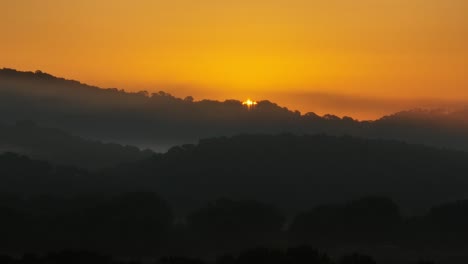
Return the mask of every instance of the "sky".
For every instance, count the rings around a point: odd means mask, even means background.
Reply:
[[[352,116],[359,119],[370,119],[408,108],[459,105],[468,102],[468,1],[464,0],[206,0],[85,0],[75,1],[53,0],[0,0],[0,66],[22,70],[40,70],[59,76],[102,87],[116,87],[131,91],[147,90],[153,92],[162,90],[180,97],[191,95],[197,99],[267,99],[294,110]]]

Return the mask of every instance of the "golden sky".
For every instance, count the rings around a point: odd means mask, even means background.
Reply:
[[[268,99],[301,111],[327,112],[364,118],[372,118],[401,109],[455,101],[460,102],[468,101],[468,0],[460,0],[81,0],[77,1],[57,0],[24,0],[8,1],[0,0],[0,66],[25,70],[41,70],[56,75],[104,87],[116,87],[131,90],[167,91],[177,96],[193,95],[197,99],[209,98],[214,99],[243,98]]]

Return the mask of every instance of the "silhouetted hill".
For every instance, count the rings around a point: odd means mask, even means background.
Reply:
[[[154,154],[153,152],[148,150],[142,151],[135,147],[109,143],[105,144],[98,141],[86,140],[79,137],[70,135],[65,132],[58,129],[45,128],[38,126],[32,122],[25,121],[19,122],[14,125],[0,125],[0,153],[5,152],[14,152],[24,154],[35,159],[47,160],[57,164],[89,168],[98,168],[111,167],[123,162],[131,162],[147,158]]]
[[[468,108],[461,108],[456,109],[415,109],[406,111],[402,111],[382,118],[378,121],[383,122],[406,122],[410,123],[414,122],[427,123],[435,123],[444,122],[444,125],[459,126],[466,126],[468,121]]]
[[[6,123],[14,123],[20,120],[31,120],[41,125],[59,128],[81,136],[126,144],[149,147],[158,150],[166,150],[171,146],[189,142],[193,143],[202,138],[222,136],[230,136],[242,133],[284,133],[309,134],[324,133],[334,135],[351,135],[363,137],[394,139],[417,143],[468,150],[468,113],[467,109],[451,110],[418,110],[398,113],[373,122],[367,121],[360,122],[348,117],[340,118],[333,115],[319,116],[313,113],[302,114],[296,111],[291,111],[268,101],[260,101],[257,106],[249,110],[236,100],[227,100],[223,102],[206,100],[196,101],[190,96],[184,99],[178,98],[164,92],[150,94],[146,91],[131,93],[115,89],[103,89],[60,78],[41,72],[20,72],[10,69],[2,69],[0,73],[0,120]]]
[[[186,145],[172,148],[167,153],[155,156],[149,160],[121,166],[112,173],[123,175],[130,174],[140,178],[145,187],[153,186],[157,192],[181,205],[185,205],[219,197],[238,197],[274,203],[288,209],[299,209],[312,203],[334,201],[365,195],[378,194],[395,198],[408,208],[419,208],[448,199],[459,199],[467,196],[468,153],[456,151],[444,150],[392,141],[359,139],[347,136],[337,137],[321,135],[309,136],[286,135],[277,136],[263,135],[246,135],[229,138],[217,138],[201,140],[198,145]]]
[[[125,256],[158,256],[163,253],[202,256],[245,249],[254,246],[281,247],[308,244],[318,247],[346,251],[351,249],[370,254],[385,263],[398,263],[423,256],[438,260],[442,263],[466,263],[468,206],[466,198],[468,181],[466,177],[468,153],[430,148],[390,141],[367,140],[348,137],[282,135],[278,136],[245,135],[236,137],[202,140],[199,145],[185,145],[143,161],[119,166],[111,171],[90,172],[72,167],[57,166],[11,153],[0,154],[0,252],[47,252],[66,249],[93,250]],[[427,209],[417,216],[407,217],[409,209]],[[251,258],[261,257],[265,251],[249,252]],[[285,225],[286,216],[292,221]]]
[[[98,180],[94,178],[91,178],[89,173],[85,170],[73,167],[61,166],[56,166],[44,161],[34,160],[27,157],[13,153],[4,153],[0,155],[0,192],[23,194],[27,195],[34,194],[58,193],[63,194],[75,192],[86,192],[91,185],[90,183]]]
[[[394,138],[409,142],[417,142],[430,145],[446,147],[465,150],[468,150],[468,107],[464,108],[450,109],[416,109],[404,111],[387,116],[373,122],[369,136],[388,138]]]
[[[403,205],[405,209],[422,209],[442,201],[466,198],[468,194],[467,189],[468,153],[456,151],[444,150],[392,141],[368,140],[350,137],[277,135],[245,135],[229,138],[204,139],[197,145],[186,145],[175,147],[163,154],[156,154],[148,159],[120,165],[113,169],[92,173],[68,167],[59,167],[12,154],[0,155],[0,191],[14,191],[40,193],[75,193],[93,191],[108,193],[145,190],[159,193],[168,199],[180,213],[199,206],[207,201],[223,197],[235,199],[250,199],[276,204],[290,212],[304,209],[314,204],[344,200],[365,195],[382,195],[394,198]]]

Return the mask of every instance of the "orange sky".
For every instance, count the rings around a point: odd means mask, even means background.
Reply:
[[[187,0],[19,0],[15,1],[0,1],[0,66],[25,70],[41,70],[60,76],[104,87],[115,87],[133,90],[166,91],[178,96],[192,95],[197,99],[208,98],[217,99],[253,97],[272,100],[294,109],[323,113],[327,112],[364,118],[374,118],[383,114],[407,108],[468,101],[468,0]]]

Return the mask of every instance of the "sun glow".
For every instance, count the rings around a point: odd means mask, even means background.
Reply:
[[[247,106],[249,109],[257,105],[258,103],[255,101],[250,100],[252,99],[248,99],[242,103],[242,105]]]
[[[223,100],[247,95],[268,100],[304,112],[329,113],[352,116],[361,119],[372,119],[408,108],[422,107],[420,100],[468,101],[468,74],[468,24],[466,20],[468,1],[464,0],[379,0],[314,0],[254,0],[246,1],[140,0],[137,5],[128,0],[82,0],[78,1],[46,0],[0,1],[0,34],[9,38],[0,40],[1,61],[0,66],[25,71],[38,70],[101,87],[115,87],[135,92],[145,90],[151,93],[163,90],[178,97],[192,96],[212,100]]]

